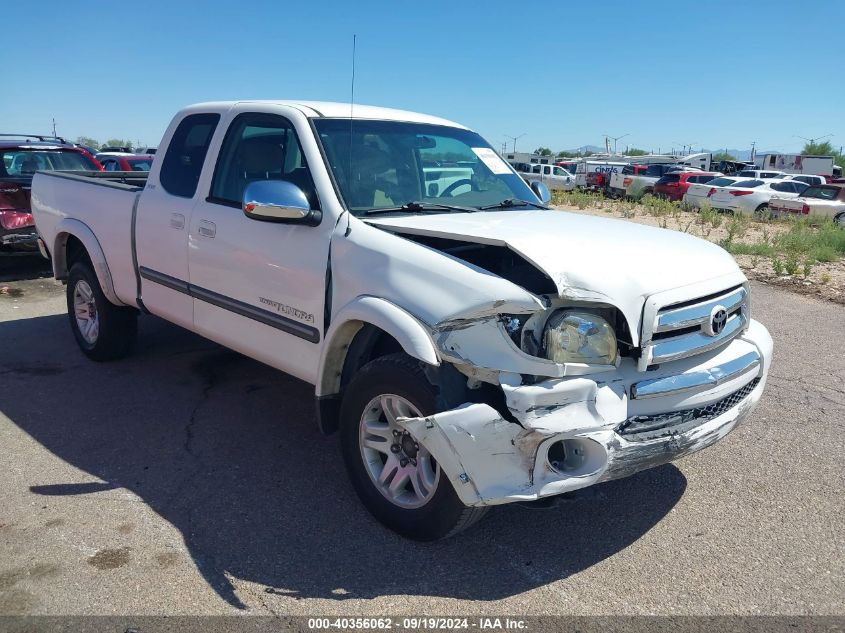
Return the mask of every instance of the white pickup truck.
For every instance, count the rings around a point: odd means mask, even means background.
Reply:
[[[95,361],[114,360],[131,351],[139,313],[152,313],[314,385],[320,430],[340,433],[342,452],[353,486],[367,508],[387,526],[408,537],[425,540],[445,537],[469,526],[491,506],[512,502],[547,502],[553,496],[635,473],[705,448],[727,435],[758,404],[770,366],[772,341],[764,326],[750,318],[749,286],[733,259],[720,247],[683,233],[547,209],[548,189],[538,182],[529,187],[479,135],[456,123],[420,114],[356,105],[351,119],[349,104],[247,101],[198,104],[178,113],[166,131],[150,173],[36,173],[31,201],[43,251],[51,256],[55,278],[66,281],[69,323],[81,350]],[[447,163],[471,170],[468,177],[431,189],[430,165]]]

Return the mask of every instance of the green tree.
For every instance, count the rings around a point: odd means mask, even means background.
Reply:
[[[712,161],[717,162],[725,160],[726,161],[736,161],[736,157],[727,152],[717,152],[712,155]]]
[[[630,156],[641,156],[649,154],[647,151],[639,148],[629,147],[625,153],[625,155]]]
[[[100,147],[127,147],[131,149],[133,145],[132,141],[128,140],[113,139],[109,139]]]
[[[573,158],[579,156],[578,152],[566,151],[562,151],[558,152],[557,156],[561,158]]]
[[[99,149],[100,145],[99,142],[92,138],[83,136],[77,137],[75,142],[78,144],[83,145],[90,147],[94,149]]]
[[[554,154],[553,153],[549,148],[545,147],[541,147],[537,149],[534,153],[543,156],[551,156]]]

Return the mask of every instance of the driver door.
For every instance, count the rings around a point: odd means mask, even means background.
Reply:
[[[197,332],[224,345],[309,382],[313,382],[316,376],[324,319],[325,285],[330,239],[334,227],[316,213],[318,225],[279,221],[261,221],[247,217],[242,210],[243,191],[248,183],[260,180],[286,180],[302,189],[313,209],[319,209],[319,202],[295,126],[288,118],[267,112],[238,113],[231,122],[219,153],[208,196],[198,202],[191,215],[189,237],[189,271],[194,304],[194,327]]]

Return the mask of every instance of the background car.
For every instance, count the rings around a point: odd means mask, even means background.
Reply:
[[[784,179],[789,175],[784,172],[778,171],[749,169],[740,171],[737,175],[744,178],[755,179]]]
[[[154,157],[151,155],[124,155],[104,155],[101,161],[104,171],[149,171],[151,167]]]
[[[782,179],[773,180],[753,179],[751,180],[741,180],[728,186],[720,187],[713,187],[708,196],[712,207],[719,210],[728,211],[750,215],[764,215],[768,213],[769,203],[774,196],[784,199],[797,198],[808,186],[804,183],[798,181]]]
[[[830,218],[845,229],[845,184],[826,184],[807,187],[799,197],[790,199],[778,197],[771,199],[770,208],[774,215],[813,215]]]
[[[653,195],[673,201],[678,201],[682,200],[690,185],[707,183],[723,174],[716,172],[687,172],[679,172],[669,173],[660,178],[654,185],[653,191]]]
[[[103,167],[86,151],[70,144],[47,142],[31,142],[23,140],[0,141],[0,254],[37,253],[36,233],[33,218],[30,211],[30,192],[33,175],[37,171],[63,170],[68,171],[100,171]]]
[[[820,185],[826,184],[827,180],[824,176],[816,175],[799,174],[797,175],[788,175],[786,178],[797,181],[806,183],[806,184],[815,186]]]
[[[706,183],[694,184],[690,184],[682,199],[685,204],[692,208],[696,209],[700,208],[703,202],[708,201],[708,195],[714,188],[719,187],[728,186],[746,179],[735,176],[721,176],[711,180]]]

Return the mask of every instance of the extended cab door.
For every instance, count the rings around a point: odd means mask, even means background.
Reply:
[[[315,382],[323,327],[327,268],[333,223],[317,218],[316,223],[304,224],[300,221],[264,221],[248,218],[242,211],[243,192],[248,183],[258,180],[285,180],[299,186],[305,193],[313,210],[319,208],[319,201],[299,134],[311,134],[306,118],[292,110],[291,117],[299,116],[302,129],[299,133],[291,119],[272,112],[246,111],[232,115],[203,199],[198,202],[191,217],[189,259],[191,291],[194,297],[194,327],[200,334],[309,382]],[[319,155],[314,155],[309,162],[320,161]]]
[[[193,328],[193,302],[189,292],[188,255],[188,228],[192,210],[196,202],[198,183],[211,140],[220,118],[217,113],[198,113],[185,116],[165,137],[170,139],[158,170],[155,162],[147,184],[140,196],[134,221],[136,253],[140,282],[140,294],[145,307],[153,313],[187,328]]]

